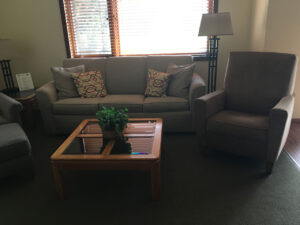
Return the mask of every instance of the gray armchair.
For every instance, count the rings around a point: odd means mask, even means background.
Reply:
[[[14,99],[2,93],[0,93],[0,124],[8,123],[12,123],[13,122],[21,124],[21,120],[20,113],[22,110],[22,104]]]
[[[293,94],[297,65],[297,57],[291,54],[258,52],[231,52],[226,71],[224,89],[209,94],[199,98],[195,102],[197,134],[199,139],[199,144],[202,151],[206,152],[212,149],[219,150],[263,160],[266,164],[266,172],[271,174],[274,163],[280,155],[287,138],[290,126],[294,104],[294,98]]]
[[[31,147],[30,143],[26,135],[20,125],[21,123],[20,113],[22,109],[22,105],[18,102],[12,98],[0,92],[0,178],[6,177],[24,171],[24,169],[29,169],[32,173],[32,168]]]

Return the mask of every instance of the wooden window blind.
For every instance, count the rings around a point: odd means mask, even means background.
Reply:
[[[67,42],[67,49],[71,57],[115,56],[124,55],[172,54],[194,54],[207,52],[207,37],[198,37],[198,32],[202,14],[205,13],[213,12],[216,7],[216,0],[60,0],[63,23],[66,31],[65,38]]]

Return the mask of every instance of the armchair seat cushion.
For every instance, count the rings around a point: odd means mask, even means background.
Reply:
[[[241,112],[226,110],[220,112],[215,114],[208,119],[207,124],[207,131],[209,132],[222,134],[229,135],[241,138],[260,141],[267,141],[267,132],[269,124],[269,120],[267,116],[262,115],[252,114]]]
[[[55,114],[70,115],[95,115],[98,110],[98,105],[101,101],[102,98],[83,98],[77,97],[79,98],[71,98],[61,99],[57,101],[53,104],[53,113]]]
[[[8,120],[3,117],[5,116],[0,115],[0,124],[10,123],[9,122]]]
[[[144,112],[154,113],[165,112],[187,111],[189,111],[189,102],[185,98],[177,97],[173,97],[167,96],[165,97],[149,97],[145,98],[144,105]]]
[[[30,151],[31,147],[28,139],[26,135],[20,126],[16,123],[11,123],[7,124],[4,124],[0,126],[0,162],[3,162],[11,160],[16,158],[30,155]]]
[[[129,112],[129,113],[142,112],[143,112],[143,107],[144,97],[143,95],[125,94],[116,94],[112,95],[107,95],[106,97],[102,98],[100,104],[99,103],[99,107],[101,110],[103,106],[108,107],[113,107],[117,109],[122,109],[127,108]]]

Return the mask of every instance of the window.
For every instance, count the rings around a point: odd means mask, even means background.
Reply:
[[[216,0],[60,0],[62,18],[64,27],[67,51],[69,57],[115,56],[124,55],[172,54],[198,54],[207,52],[207,37],[198,37],[198,31],[202,14],[205,13],[213,12],[216,7]]]

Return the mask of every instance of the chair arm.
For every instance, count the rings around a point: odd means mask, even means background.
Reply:
[[[225,99],[225,91],[223,90],[218,90],[216,91],[211,93],[203,96],[195,100],[195,106],[197,109],[197,114],[206,119],[212,115],[224,109]]]
[[[200,75],[196,73],[193,74],[193,75],[191,84],[189,90],[189,99],[190,107],[191,111],[195,111],[192,109],[194,109],[195,99],[204,95],[205,95],[206,91],[206,85],[204,81]]]
[[[53,103],[57,101],[57,95],[55,86],[54,81],[52,81],[47,83],[38,89],[37,90],[36,92],[39,106],[47,133],[54,134],[55,134],[55,123],[52,111],[52,107]]]
[[[20,124],[21,124],[21,119],[20,112],[21,112],[23,108],[21,103],[10,97],[2,93],[0,93],[0,110],[5,118],[10,122],[16,122]]]
[[[206,124],[207,118],[216,113],[224,109],[225,95],[225,91],[223,90],[219,90],[208,94],[196,99],[195,104],[195,113],[196,131],[198,136],[199,142],[200,147],[205,147],[206,143],[205,144]]]
[[[269,116],[269,124],[268,139],[268,143],[267,162],[275,162],[279,156],[285,144],[289,131],[293,112],[294,104],[294,96],[284,96],[271,110]]]

